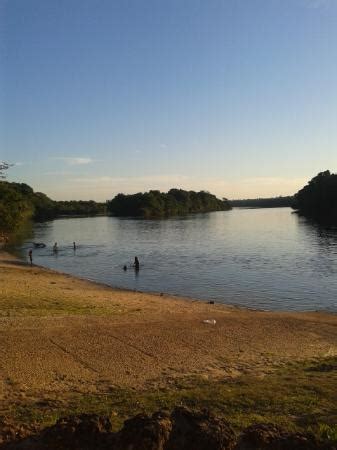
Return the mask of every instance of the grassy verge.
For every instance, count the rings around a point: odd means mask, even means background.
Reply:
[[[290,364],[262,378],[258,378],[246,375],[234,380],[212,381],[199,378],[187,378],[174,382],[168,387],[160,389],[151,389],[140,391],[129,389],[114,388],[99,395],[71,395],[69,398],[57,401],[46,399],[37,403],[15,405],[2,413],[11,416],[19,422],[36,422],[43,426],[51,424],[59,417],[72,414],[87,413],[97,413],[111,416],[115,429],[119,428],[125,419],[140,412],[150,413],[159,409],[172,409],[177,405],[183,405],[193,408],[207,408],[216,414],[227,418],[237,430],[257,422],[267,422],[277,424],[291,431],[298,430],[309,430],[322,437],[337,441],[337,358],[311,361],[304,363]]]
[[[34,268],[17,269],[14,273],[12,269],[4,268],[1,269],[0,280],[0,317],[42,317],[46,316],[89,315],[114,315],[124,313],[125,309],[119,302],[101,302],[96,299],[94,295],[85,295],[80,291],[76,282],[66,281],[61,277],[56,276],[47,272],[43,272],[33,267]],[[13,274],[15,274],[20,283],[12,281]],[[38,275],[38,280],[33,279]]]

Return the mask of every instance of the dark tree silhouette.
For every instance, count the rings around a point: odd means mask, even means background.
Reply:
[[[321,222],[337,224],[337,174],[332,174],[328,170],[320,173],[315,177],[294,196],[294,208],[297,209],[300,214],[314,219]]]

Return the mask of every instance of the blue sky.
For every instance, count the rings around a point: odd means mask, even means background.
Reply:
[[[0,158],[16,163],[9,173],[9,180],[25,182],[56,199],[108,199],[117,193],[171,188],[203,189],[231,198],[292,194],[318,172],[326,169],[337,170],[337,0],[6,0],[0,0]]]

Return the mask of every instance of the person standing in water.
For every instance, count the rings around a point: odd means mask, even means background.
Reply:
[[[58,252],[58,249],[57,242],[55,242],[53,248],[53,252],[56,253]]]
[[[73,250],[76,251],[76,244],[77,243],[73,242]]]
[[[136,255],[134,262],[134,266],[136,271],[138,271],[140,267],[140,264],[137,256]]]
[[[30,262],[31,267],[33,263],[32,250],[31,248],[28,253]]]

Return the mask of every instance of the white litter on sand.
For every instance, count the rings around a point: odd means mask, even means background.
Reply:
[[[214,319],[205,319],[207,320],[203,320],[203,323],[215,325],[216,324],[216,320]]]

